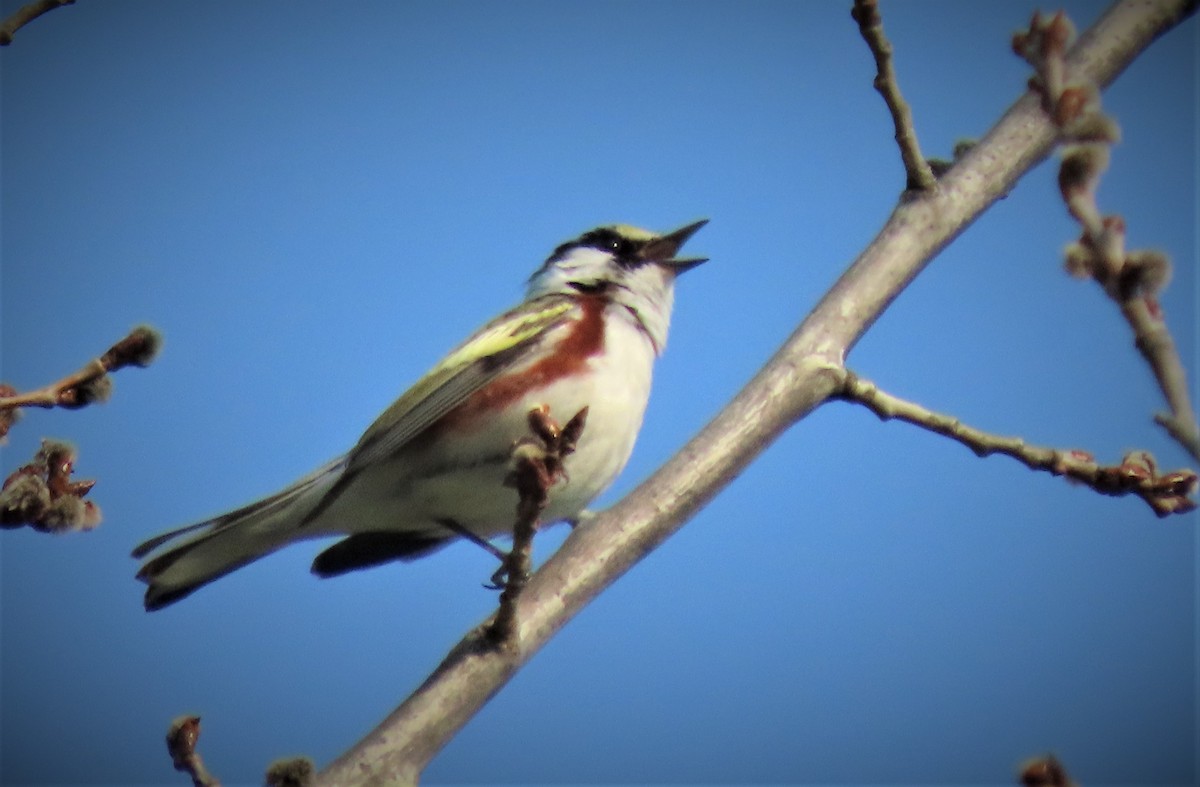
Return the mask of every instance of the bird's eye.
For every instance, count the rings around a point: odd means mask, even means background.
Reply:
[[[579,240],[579,245],[585,246],[611,253],[619,261],[626,263],[633,261],[637,255],[637,243],[608,228],[601,228],[585,235]]]
[[[630,259],[635,256],[635,246],[633,242],[623,237],[618,236],[611,239],[607,244],[609,249],[618,258],[623,260]]]

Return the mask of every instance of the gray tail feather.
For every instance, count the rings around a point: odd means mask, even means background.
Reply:
[[[167,549],[143,562],[136,576],[148,585],[143,601],[147,612],[160,609],[182,599],[201,587],[300,538],[323,535],[321,530],[302,535],[299,528],[305,517],[339,476],[345,461],[340,457],[278,493],[216,518],[169,531],[152,538],[135,547],[132,554],[136,558],[145,558],[161,548]]]

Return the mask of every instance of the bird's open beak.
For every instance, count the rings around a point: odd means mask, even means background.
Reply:
[[[664,235],[648,244],[642,251],[642,258],[670,268],[677,274],[687,271],[707,261],[708,258],[697,257],[689,258],[678,258],[674,255],[695,232],[708,223],[708,219],[702,219]]]

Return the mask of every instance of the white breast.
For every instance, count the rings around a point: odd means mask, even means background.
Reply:
[[[550,387],[544,396],[556,420],[563,424],[585,405],[589,408],[586,426],[576,451],[566,462],[568,481],[552,490],[545,520],[573,517],[609,486],[628,461],[641,426],[650,391],[655,350],[648,337],[623,306],[613,305],[606,308],[605,351],[589,360],[589,374]],[[540,403],[530,399],[529,407]]]

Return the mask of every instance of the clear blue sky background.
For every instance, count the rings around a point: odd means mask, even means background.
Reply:
[[[45,435],[73,439],[106,520],[97,532],[53,538],[27,531],[1,532],[0,782],[180,784],[161,743],[169,719],[187,711],[204,716],[203,756],[226,783],[255,783],[271,758],[305,752],[324,764],[371,728],[495,605],[489,556],[464,544],[417,563],[321,582],[307,572],[317,544],[289,548],[156,615],[143,613],[129,548],[153,532],[218,513],[274,490],[348,447],[382,408],[479,323],[520,298],[525,278],[560,241],[614,220],[665,230],[704,216],[712,220],[688,248],[713,260],[685,278],[640,444],[608,503],[651,473],[728,400],[781,342],[887,217],[903,182],[889,119],[871,84],[873,64],[844,3],[200,3],[80,3],[37,20],[2,51],[3,379],[29,389],[75,368],[140,321],[160,326],[168,343],[153,368],[119,373],[112,402],[77,413],[33,412],[11,433],[0,471],[22,464]],[[789,432],[706,510],[567,627],[430,765],[427,782],[576,782],[1009,783],[1020,759],[1053,749],[1085,784],[1196,780],[1196,516],[1159,522],[1138,499],[1110,499],[845,405],[828,405]],[[1146,447],[1172,468],[1187,461],[1149,420],[1161,399],[1112,304],[1061,271],[1060,248],[1078,233],[1057,198],[1052,165],[1043,165],[938,258],[853,351],[851,366],[891,390],[990,429],[1115,460],[1130,447]],[[1126,216],[1132,245],[1162,247],[1177,263],[1164,308],[1193,371],[1196,353],[1197,26],[1194,20],[1155,45],[1104,97],[1125,132],[1101,191],[1103,208]],[[1022,91],[1029,72],[1008,45],[1033,8],[1027,3],[886,3],[885,22],[925,151],[945,156],[957,138],[981,135]],[[1066,4],[1081,28],[1099,16],[1101,4]],[[538,539],[542,558],[563,538],[555,531]]]

